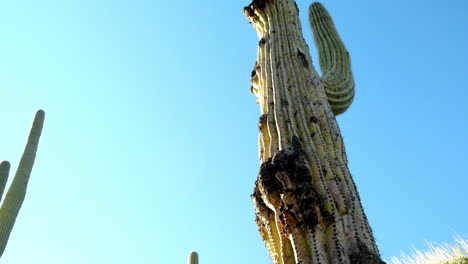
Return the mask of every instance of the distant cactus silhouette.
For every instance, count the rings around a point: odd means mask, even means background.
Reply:
[[[199,264],[198,257],[198,253],[196,251],[192,251],[189,253],[188,260],[188,264]]]
[[[259,138],[261,168],[255,186],[252,198],[255,205],[257,225],[274,263],[285,264],[295,263],[308,264],[349,263],[358,264],[383,263],[361,203],[359,195],[348,168],[346,153],[335,116],[345,111],[353,101],[354,85],[349,55],[338,34],[330,16],[321,3],[315,2],[310,7],[310,20],[319,53],[322,77],[314,69],[307,45],[304,41],[296,3],[292,0],[254,0],[244,11],[259,36],[257,60],[251,75],[251,91],[255,94],[260,105]]]
[[[24,200],[29,179],[34,163],[40,137],[42,130],[45,114],[43,110],[37,110],[29,135],[25,149],[22,156],[16,173],[9,189],[2,203],[0,210],[0,257],[2,256],[20,209]],[[10,166],[9,162],[3,160],[0,164],[0,200],[3,194],[8,177]]]

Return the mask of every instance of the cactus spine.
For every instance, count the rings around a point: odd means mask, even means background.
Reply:
[[[40,136],[41,135],[45,114],[43,110],[37,110],[30,132],[25,149],[21,158],[17,171],[0,208],[0,258],[4,251],[17,216],[24,200],[26,193],[27,186],[31,172],[33,167]],[[0,164],[0,199],[1,199],[8,177],[10,166],[9,162],[3,160]]]
[[[310,19],[319,52],[323,76],[319,76],[313,66],[307,45],[304,41],[296,3],[292,0],[255,0],[243,10],[256,30],[260,39],[255,67],[252,73],[252,92],[256,95],[261,113],[259,124],[259,151],[261,166],[252,197],[255,207],[257,224],[274,263],[284,264],[341,263],[382,263],[374,238],[361,204],[359,195],[348,168],[345,150],[335,116],[348,108],[354,96],[354,81],[351,73],[349,56],[336,31],[330,16],[320,3],[314,3],[310,8]]]

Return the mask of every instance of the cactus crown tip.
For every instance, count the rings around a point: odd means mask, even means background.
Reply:
[[[188,260],[188,264],[196,264],[200,263],[198,261],[198,253],[195,251],[190,251]]]
[[[45,111],[43,109],[39,109],[36,111],[36,115],[45,115]]]

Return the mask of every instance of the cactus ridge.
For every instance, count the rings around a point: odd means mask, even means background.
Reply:
[[[3,253],[7,244],[11,232],[25,197],[30,175],[33,167],[41,133],[44,121],[45,114],[43,110],[38,110],[36,114],[30,131],[25,149],[19,163],[17,171],[1,205],[0,212],[0,258]],[[0,162],[0,198],[3,193],[9,172],[10,165],[7,161]]]

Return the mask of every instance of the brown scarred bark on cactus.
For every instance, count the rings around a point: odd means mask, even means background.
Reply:
[[[243,10],[256,30],[260,40],[258,50],[257,61],[251,75],[252,79],[251,91],[256,95],[261,111],[259,126],[260,134],[259,139],[261,168],[252,197],[256,211],[256,222],[274,263],[284,264],[297,263],[307,264],[350,263],[383,263],[364,212],[356,187],[349,171],[343,141],[335,117],[346,110],[351,103],[354,95],[354,81],[351,73],[349,56],[336,31],[330,16],[320,3],[313,3],[310,8],[310,18],[319,52],[323,75],[319,76],[313,67],[307,44],[304,41],[296,3],[292,0],[255,0]]]

